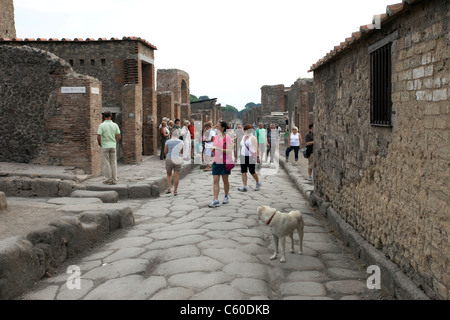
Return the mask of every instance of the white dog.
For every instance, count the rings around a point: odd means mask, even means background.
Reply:
[[[300,211],[292,211],[288,213],[283,213],[269,206],[259,206],[257,210],[258,218],[265,224],[269,225],[274,239],[275,247],[275,254],[269,259],[273,260],[277,258],[278,250],[278,243],[281,238],[281,257],[280,262],[286,262],[285,251],[286,236],[289,235],[291,239],[291,247],[290,252],[294,254],[294,243],[293,234],[296,228],[297,230],[300,242],[299,254],[303,254],[302,247],[303,242],[304,222]]]

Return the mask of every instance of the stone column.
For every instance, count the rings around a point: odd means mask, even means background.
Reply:
[[[128,84],[123,87],[122,102],[122,139],[123,161],[126,164],[136,164],[142,161],[143,148],[142,143],[142,89],[140,85]]]

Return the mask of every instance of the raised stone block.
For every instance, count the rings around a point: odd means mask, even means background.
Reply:
[[[128,197],[131,199],[144,198],[148,198],[152,197],[152,191],[151,184],[133,184],[135,185],[130,185],[128,191]]]
[[[0,192],[0,211],[6,209],[7,207],[7,201],[6,196],[4,192]]]
[[[98,198],[104,203],[116,203],[119,199],[119,194],[115,191],[114,190],[108,191],[102,191],[82,190],[77,190],[73,192],[72,191],[71,197],[76,198]]]
[[[120,199],[124,199],[128,198],[128,186],[125,184],[110,185],[100,184],[94,184],[86,187],[86,190],[95,191],[114,191],[118,193]]]

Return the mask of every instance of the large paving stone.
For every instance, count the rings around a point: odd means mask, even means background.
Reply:
[[[157,240],[164,240],[177,238],[189,235],[202,234],[206,233],[208,231],[204,229],[183,229],[181,230],[170,231],[160,232],[154,232],[150,234],[150,237]]]
[[[305,282],[295,282],[285,283],[280,286],[280,293],[284,296],[325,296],[326,292],[325,288],[321,283],[315,282]]]
[[[46,202],[49,204],[64,205],[70,205],[89,204],[96,204],[103,203],[103,201],[99,198],[94,197],[90,198],[77,198],[65,197],[63,198],[56,198],[50,199]]]
[[[210,271],[208,272],[216,271],[222,268],[223,264],[216,260],[209,257],[201,256],[199,257],[194,257],[178,259],[167,262],[161,264],[155,269],[154,274],[157,275],[172,275],[180,273],[192,272],[203,271]]]
[[[365,292],[367,292],[368,288],[367,289],[366,281],[350,280],[338,280],[336,281],[330,281],[326,283],[325,284],[326,289],[331,293],[350,295],[354,295],[361,294]]]
[[[192,245],[187,245],[185,246],[180,246],[172,248],[170,248],[164,251],[161,258],[164,261],[168,261],[183,258],[199,256],[200,255],[200,251],[199,250],[196,246]]]
[[[330,279],[323,273],[318,271],[294,271],[288,275],[287,280],[294,281],[292,282],[301,281],[319,282]]]
[[[152,239],[144,236],[145,237],[128,237],[120,238],[111,242],[106,244],[105,248],[108,249],[117,249],[132,248],[139,247],[147,245],[152,242]]]
[[[238,290],[232,286],[223,284],[219,284],[208,288],[201,292],[192,296],[191,300],[243,300],[243,294]]]
[[[189,273],[176,274],[170,277],[168,281],[171,286],[178,286],[197,290],[201,290],[205,289],[214,285],[225,283],[231,281],[231,276],[225,273],[221,272],[193,272]]]
[[[364,272],[352,269],[342,268],[329,268],[328,270],[327,268],[327,272],[332,278],[339,279],[358,279],[363,280],[361,279],[367,278],[368,275]]]
[[[239,277],[251,278],[262,279],[267,280],[265,279],[270,279],[272,275],[270,267],[258,263],[239,262],[235,263],[231,263],[224,267],[223,271],[231,275]]]
[[[237,278],[239,279],[235,279],[231,282],[231,286],[235,287],[244,293],[252,295],[270,296],[271,292],[271,291],[267,282],[262,280],[249,278]]]
[[[242,251],[241,249],[220,248],[212,249],[205,249],[201,252],[206,255],[215,259],[225,264],[236,262],[252,262],[257,263],[258,259],[255,257]]]
[[[239,223],[229,222],[216,222],[218,223],[214,223],[206,224],[203,226],[203,228],[211,230],[228,230],[243,229],[247,229],[248,227],[243,224]]]
[[[181,287],[171,287],[173,288],[163,289],[155,294],[149,299],[152,300],[188,300],[195,293],[190,289],[189,289]]]
[[[93,269],[87,273],[83,274],[83,278],[87,279],[91,279],[95,281],[112,279],[124,277],[128,275],[145,272],[149,261],[144,259],[125,259],[123,260],[115,261],[101,266]]]
[[[155,277],[145,278],[139,275],[130,275],[128,276],[110,280],[100,285],[90,292],[84,299],[87,300],[142,300],[147,299],[160,289],[166,286],[166,281],[164,277]]]
[[[200,243],[209,239],[209,238],[206,237],[202,235],[187,235],[189,236],[184,236],[173,239],[167,240],[162,240],[156,241],[146,246],[145,248],[148,249],[152,250],[157,249],[166,249],[171,248],[177,246],[192,244],[196,244]]]

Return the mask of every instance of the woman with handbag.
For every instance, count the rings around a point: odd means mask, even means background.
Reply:
[[[225,196],[223,202],[224,205],[229,202],[229,191],[230,187],[229,180],[230,171],[227,171],[226,166],[227,159],[232,159],[233,142],[230,136],[225,132],[228,128],[228,124],[224,121],[217,122],[216,128],[217,134],[214,138],[213,143],[213,149],[214,151],[212,168],[213,182],[213,188],[214,198],[211,204],[209,204],[209,207],[214,208],[220,206],[220,201],[218,200],[220,189],[220,178],[221,176],[224,184],[224,190]],[[230,162],[227,163],[231,164]]]
[[[247,172],[249,171],[252,176],[256,182],[256,186],[255,191],[259,191],[261,184],[259,181],[259,178],[256,172],[256,163],[260,163],[259,152],[259,146],[258,142],[256,138],[252,133],[254,130],[251,124],[246,124],[244,127],[244,135],[240,143],[241,147],[240,158],[240,162],[242,178],[243,186],[237,189],[242,192],[248,192],[247,181]]]
[[[294,126],[290,135],[289,136],[288,143],[288,147],[286,150],[286,161],[287,163],[289,159],[289,155],[292,150],[294,150],[295,158],[295,163],[297,163],[299,158],[298,155],[300,147],[302,144],[302,138],[296,126]]]

